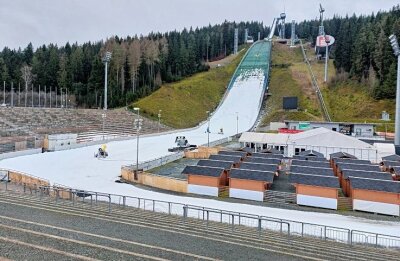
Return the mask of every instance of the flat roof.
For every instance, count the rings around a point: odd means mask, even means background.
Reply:
[[[391,155],[383,157],[382,156],[382,160],[395,161],[400,161],[400,156],[395,154]]]
[[[230,178],[236,179],[251,180],[264,181],[272,184],[275,174],[274,172],[262,171],[257,170],[239,169],[233,168],[230,172]]]
[[[239,151],[233,151],[221,150],[223,151],[219,151],[218,154],[219,155],[237,156],[239,156],[243,157],[247,156],[247,152]]]
[[[240,162],[242,158],[241,156],[224,155],[210,155],[209,159],[212,160],[216,160],[227,161],[235,163]]]
[[[229,170],[232,166],[233,163],[228,161],[211,160],[205,159],[203,159],[198,161],[197,166],[201,166],[212,167],[222,168],[226,170]]]
[[[255,153],[251,153],[252,158],[253,157],[266,158],[273,158],[280,159],[284,158],[284,155],[282,154],[265,153],[263,153],[253,152]]]
[[[344,170],[343,172],[343,176],[345,179],[351,177],[355,177],[366,178],[384,180],[392,180],[392,175],[389,173],[385,172],[369,171],[349,170]]]
[[[276,165],[280,164],[282,160],[280,159],[274,158],[270,158],[252,157],[248,157],[243,160],[246,162],[250,162],[264,164],[276,164]]]
[[[334,158],[332,159],[335,164],[337,163],[354,164],[370,164],[368,165],[372,164],[372,162],[368,160],[353,159],[345,158]]]
[[[291,166],[290,171],[290,173],[303,174],[321,175],[324,176],[334,176],[334,174],[333,169],[329,168],[325,168],[306,166]]]
[[[267,171],[276,172],[277,170],[277,165],[275,164],[266,164],[254,163],[242,162],[238,168],[239,169],[247,169],[252,170]]]
[[[361,125],[374,126],[377,124],[373,123],[365,123],[347,122],[330,122],[312,121],[299,121],[289,120],[285,120],[284,123],[304,123],[302,122],[307,123],[324,124],[328,125],[329,124],[337,124],[354,125]]]
[[[400,193],[400,182],[398,181],[391,181],[372,179],[364,178],[350,177],[350,183],[352,188],[366,190],[380,191],[384,192],[395,193]]]
[[[187,174],[203,176],[219,177],[222,173],[225,170],[222,168],[211,167],[199,166],[187,166],[183,169],[182,174]]]
[[[330,164],[327,160],[326,163],[324,160],[323,162],[315,161],[303,160],[293,159],[291,163],[291,166],[306,166],[315,167],[326,168],[330,168]]]
[[[336,164],[341,171],[348,170],[356,170],[373,171],[377,171],[377,172],[381,171],[380,167],[378,165],[370,164],[348,164],[340,162]]]
[[[337,177],[321,176],[316,175],[300,174],[290,174],[289,177],[289,183],[295,184],[299,184],[315,186],[323,187],[338,188],[339,188],[339,182]]]

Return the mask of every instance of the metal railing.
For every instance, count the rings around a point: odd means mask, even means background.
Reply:
[[[333,241],[353,245],[362,245],[366,246],[391,248],[400,250],[400,237],[350,229],[304,222],[250,214],[198,206],[187,204],[151,199],[90,191],[68,188],[41,186],[29,186],[23,183],[23,192],[33,194],[41,198],[45,196],[52,196],[57,204],[62,199],[71,201],[73,206],[78,207],[77,201],[87,203],[91,206],[101,203],[106,206],[105,211],[112,213],[114,209],[122,208],[123,209],[132,208],[178,216],[182,216],[185,222],[188,218],[202,220],[208,228],[212,221],[230,225],[232,231],[236,231],[243,226],[256,228],[254,233],[260,235],[264,230],[279,232],[289,240],[293,237],[303,237],[316,238],[328,241]]]
[[[169,155],[164,156],[154,159],[138,163],[138,169],[141,170],[147,170],[162,166],[168,163],[175,161],[184,157],[184,151],[180,151]],[[232,141],[235,136],[230,136],[217,140],[213,141],[208,144],[211,146],[215,146]],[[135,169],[136,164],[130,164],[132,165],[127,165],[121,167],[123,168],[131,169]],[[206,144],[202,144],[202,146],[208,145]]]
[[[317,81],[313,72],[305,51],[303,44],[301,39],[300,38],[300,43],[304,60],[310,73],[311,77],[312,86],[313,86],[316,92],[316,93],[321,105],[325,119],[329,122],[331,122],[332,121],[326,106],[320,89]]]

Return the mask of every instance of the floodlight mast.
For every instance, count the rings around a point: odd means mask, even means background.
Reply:
[[[321,23],[319,29],[319,35],[323,35],[325,34],[324,30],[323,21],[323,14],[325,11],[325,10],[320,3],[320,10],[319,8],[320,16],[320,21]]]
[[[396,91],[396,105],[395,124],[395,141],[394,143],[395,147],[395,151],[397,155],[400,155],[400,49],[397,38],[394,34],[393,34],[389,36],[389,39],[398,63],[397,66],[397,70]]]
[[[103,59],[104,64],[105,62],[105,78],[104,95],[104,110],[107,110],[107,86],[108,82],[107,78],[108,74],[108,64],[111,59],[112,53],[107,51],[104,56]]]

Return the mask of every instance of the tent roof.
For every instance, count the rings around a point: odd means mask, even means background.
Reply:
[[[284,134],[266,133],[248,132],[244,132],[239,139],[239,142],[247,142],[264,144],[268,143],[275,144],[286,144],[290,136],[289,134]]]
[[[324,128],[321,127],[294,134],[286,134],[280,133],[276,134],[272,133],[267,133],[245,132],[240,136],[239,142],[248,142],[264,144],[286,144],[309,145],[314,145],[318,142],[318,146],[327,147],[357,148],[370,149],[374,147],[367,143],[353,137],[345,135],[341,133]]]

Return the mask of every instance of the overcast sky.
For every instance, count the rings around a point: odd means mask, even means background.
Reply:
[[[176,29],[180,30],[186,27],[204,26],[223,22],[225,19],[229,21],[261,21],[268,25],[272,22],[273,17],[279,15],[285,8],[288,20],[302,21],[318,17],[318,5],[320,1],[326,9],[325,15],[330,18],[335,14],[368,14],[382,10],[388,10],[399,2],[395,0],[308,0],[304,1],[294,0],[159,0],[0,0],[0,48],[7,46],[13,48],[24,47],[31,41],[35,47],[42,44],[55,43],[62,45],[68,41],[82,43],[86,41],[96,41],[115,35],[121,36],[146,34],[152,31],[164,32]]]

